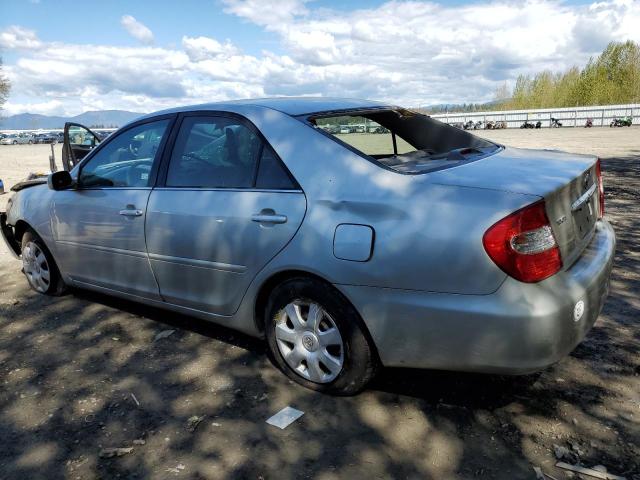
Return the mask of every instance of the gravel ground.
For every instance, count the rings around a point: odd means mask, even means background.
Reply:
[[[533,465],[561,480],[570,476],[555,466],[554,444],[570,464],[579,460],[585,466],[604,465],[610,472],[640,480],[640,328],[638,324],[640,305],[640,131],[636,129],[595,129],[513,130],[480,133],[514,146],[555,148],[601,155],[604,163],[608,216],[619,237],[610,297],[591,334],[570,356],[537,376],[511,378],[430,371],[386,370],[362,395],[339,399],[310,392],[288,381],[269,363],[263,342],[187,317],[81,291],[59,298],[47,298],[28,290],[18,263],[0,246],[0,479],[72,478],[214,478],[281,479],[285,478],[534,479]],[[49,146],[0,146],[0,176],[8,187],[31,171],[47,169]],[[283,431],[266,424],[266,418],[288,405],[306,412],[303,417]],[[102,448],[133,447],[112,458],[100,458]],[[173,334],[155,341],[156,335],[169,329]]]

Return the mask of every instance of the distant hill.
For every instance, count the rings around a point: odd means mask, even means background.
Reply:
[[[5,130],[25,130],[48,129],[63,129],[65,121],[75,122],[89,127],[98,125],[106,128],[111,127],[119,127],[142,115],[141,113],[119,110],[105,110],[103,111],[89,111],[73,117],[51,116],[27,113],[14,115],[4,118],[0,118],[0,129]]]

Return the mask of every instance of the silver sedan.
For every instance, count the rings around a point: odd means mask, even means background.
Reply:
[[[141,117],[100,142],[90,130],[78,125],[67,126],[63,155],[70,170],[53,173],[47,179],[20,184],[0,222],[9,247],[21,259],[29,285],[43,294],[61,294],[69,286],[93,290],[200,317],[267,340],[274,362],[292,379],[312,389],[347,395],[361,390],[382,365],[517,374],[541,370],[565,356],[583,339],[597,318],[607,294],[615,242],[614,232],[604,216],[604,191],[598,158],[544,150],[522,150],[496,144],[412,111],[386,104],[358,100],[293,98],[239,101],[178,108]]]
[[[8,134],[0,139],[0,144],[3,145],[32,144],[34,143],[34,136],[30,134],[22,133],[16,133],[12,134]]]

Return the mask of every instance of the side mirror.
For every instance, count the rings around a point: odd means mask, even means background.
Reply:
[[[69,172],[65,170],[61,170],[50,174],[47,181],[49,188],[57,191],[64,190],[68,189],[73,186],[73,180]]]

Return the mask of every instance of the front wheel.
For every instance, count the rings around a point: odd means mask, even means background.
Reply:
[[[53,257],[41,239],[33,232],[29,230],[22,235],[22,250],[21,248],[23,267],[23,271],[31,288],[39,293],[56,296],[64,293],[66,286],[61,276],[58,268]]]
[[[277,286],[271,294],[265,310],[266,334],[272,357],[277,366],[291,379],[310,389],[340,395],[351,395],[360,392],[376,373],[378,362],[372,343],[368,338],[365,327],[356,310],[334,287],[317,280],[306,278],[292,278]]]

